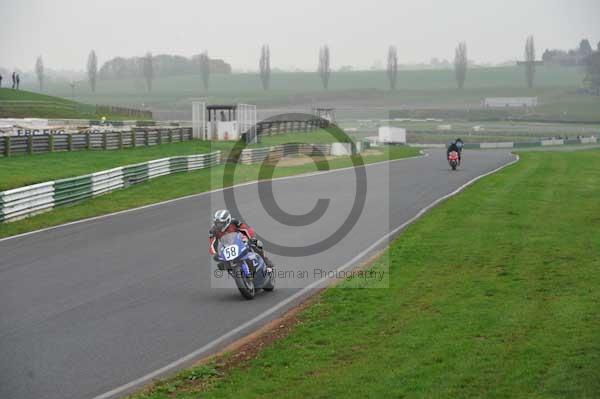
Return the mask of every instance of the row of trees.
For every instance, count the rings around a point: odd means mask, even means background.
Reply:
[[[463,89],[465,84],[469,63],[466,42],[460,42],[455,50],[454,64],[455,76],[458,88]],[[526,39],[524,54],[525,60],[523,63],[525,67],[525,77],[528,88],[532,88],[534,83],[536,61],[535,56],[535,51],[534,38],[530,34]]]
[[[137,63],[139,72],[138,76],[143,76],[148,92],[152,90],[152,86],[155,75],[155,58],[150,51],[145,56],[137,58]],[[87,75],[91,90],[95,92],[99,77],[98,60],[96,53],[93,49],[88,56],[87,65]],[[212,68],[211,61],[206,51],[198,56],[198,60],[199,68],[205,90],[208,89],[210,72]],[[40,56],[36,59],[35,70],[40,90],[43,91],[45,82],[44,65],[42,57]]]
[[[196,54],[191,57],[187,57],[176,55],[163,54],[154,55],[152,60],[154,73],[155,77],[167,77],[184,75],[197,74],[201,65],[205,60],[204,54]],[[145,61],[147,54],[142,57],[116,57],[106,61],[98,71],[98,79],[128,79],[140,77],[142,66]],[[215,73],[231,73],[231,66],[220,59],[210,59],[210,63],[211,71]]]
[[[566,66],[583,66],[588,65],[590,57],[594,51],[588,39],[582,39],[577,48],[567,50],[555,49],[546,49],[542,55],[542,61],[546,64],[550,64]]]
[[[458,89],[463,89],[465,84],[469,63],[466,42],[460,42],[455,50],[454,65],[455,77]],[[533,36],[528,36],[526,39],[524,55],[525,55],[525,60],[523,63],[525,67],[525,77],[528,88],[532,88],[534,83],[536,61],[535,56],[535,48]]]
[[[455,50],[454,65],[456,83],[459,89],[463,89],[465,84],[469,62],[466,42],[460,42]],[[331,72],[331,54],[328,46],[326,45],[319,49],[318,67],[317,71],[321,79],[322,85],[325,90],[328,89]],[[526,40],[525,51],[526,82],[529,88],[533,88],[536,61],[535,58],[535,49],[533,36],[529,36]],[[390,90],[396,90],[398,77],[398,52],[396,46],[390,46],[387,55],[387,69],[386,69]],[[263,46],[259,63],[261,81],[265,90],[269,89],[270,69],[270,52],[268,46]]]
[[[98,66],[98,57],[93,49],[88,56],[87,67],[87,75],[91,90],[95,92],[98,79],[103,75],[114,76],[142,76],[145,82],[147,90],[151,91],[157,69],[156,60],[160,60],[159,65],[164,71],[166,62],[172,71],[174,65],[182,65],[180,60],[174,62],[174,58],[186,58],[175,56],[168,56],[162,55],[155,58],[149,51],[145,56],[128,60],[117,58],[107,62],[99,71]],[[454,63],[455,78],[458,89],[464,89],[469,65],[467,47],[466,42],[460,42],[455,50]],[[216,69],[223,69],[221,60],[212,60],[206,51],[192,58],[194,69],[200,73],[205,91],[209,88],[210,72]],[[528,88],[533,88],[537,62],[533,36],[528,36],[525,43],[524,60],[521,64],[525,66],[525,77]],[[328,46],[324,45],[319,50],[317,72],[320,78],[324,89],[328,90],[331,73],[331,53]],[[259,67],[259,77],[264,90],[270,90],[271,72],[271,53],[268,45],[263,45],[260,50]],[[398,52],[396,46],[390,46],[387,55],[387,74],[390,90],[396,90],[398,77]],[[598,43],[599,50],[590,54],[587,59],[588,71],[586,81],[592,82],[593,87],[598,87],[597,82],[600,78],[598,63],[600,43]],[[41,55],[36,61],[35,70],[41,91],[44,85],[44,67]],[[225,70],[230,67],[226,64]],[[133,67],[130,62],[134,62]]]

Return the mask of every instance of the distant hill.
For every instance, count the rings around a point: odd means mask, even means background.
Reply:
[[[200,55],[195,55],[190,58],[173,55],[162,54],[153,56],[153,66],[155,76],[160,77],[200,74]],[[116,57],[104,63],[99,71],[98,77],[103,80],[116,79],[132,78],[140,76],[140,57],[122,58],[124,57]],[[210,67],[211,73],[218,74],[231,74],[231,65],[220,59],[210,59]]]

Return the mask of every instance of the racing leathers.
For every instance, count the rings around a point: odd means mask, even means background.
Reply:
[[[273,264],[266,255],[261,242],[257,240],[255,230],[247,224],[236,219],[232,219],[230,224],[222,231],[213,225],[209,231],[209,252],[215,261],[219,261],[218,256],[218,247],[219,239],[224,235],[229,233],[238,232],[242,234],[249,243],[252,249],[263,258],[268,267],[273,268]],[[223,268],[223,265],[219,263],[219,268]]]

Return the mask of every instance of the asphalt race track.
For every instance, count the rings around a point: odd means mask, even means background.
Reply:
[[[272,254],[279,273],[292,271],[289,278],[278,279],[278,289],[271,293],[259,293],[253,301],[244,301],[231,281],[213,278],[215,266],[207,256],[207,235],[212,211],[224,206],[223,192],[187,198],[151,207],[0,241],[0,399],[84,399],[96,397],[163,367],[197,350],[274,306],[320,278],[324,272],[336,269],[439,198],[453,191],[470,180],[514,160],[514,156],[504,150],[482,151],[465,151],[465,162],[457,172],[450,171],[441,151],[431,151],[430,156],[366,166],[367,197],[357,224],[345,231],[346,235],[341,241],[319,253],[298,257]],[[330,198],[327,210],[320,219],[306,226],[285,226],[268,216],[260,203],[257,183],[235,188],[235,198],[244,219],[255,227],[264,238],[279,245],[300,246],[322,242],[343,224],[355,199],[356,184],[353,168],[319,175],[273,181],[273,191],[278,204],[284,211],[297,215],[309,212],[319,198]],[[247,328],[234,334],[226,341],[231,341],[284,312],[293,302]],[[301,278],[291,277],[294,271],[307,271]],[[229,288],[210,288],[220,284]]]

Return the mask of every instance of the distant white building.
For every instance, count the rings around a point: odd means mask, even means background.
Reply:
[[[509,107],[513,108],[532,107],[536,107],[538,104],[538,97],[498,97],[496,98],[485,98],[482,103],[483,107],[488,108],[504,108]]]
[[[380,126],[378,133],[378,141],[382,143],[397,143],[406,144],[406,129],[404,128],[388,126]]]

